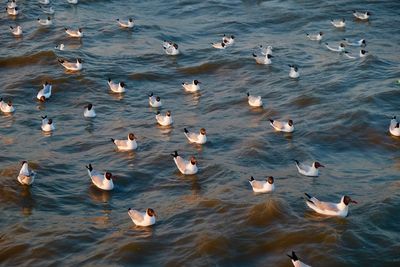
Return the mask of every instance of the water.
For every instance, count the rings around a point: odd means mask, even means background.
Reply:
[[[35,1],[18,1],[22,13],[14,20],[3,12],[0,17],[0,54],[1,96],[13,99],[17,112],[11,116],[0,115],[0,178],[0,206],[1,210],[0,263],[4,266],[140,266],[292,266],[286,254],[294,249],[303,261],[314,266],[398,266],[400,262],[400,225],[399,139],[389,136],[387,129],[391,115],[399,115],[399,87],[393,82],[399,78],[399,1],[150,1],[81,1],[76,7],[54,0],[54,26],[41,29],[36,22],[37,17],[44,17]],[[335,203],[345,193],[360,203],[350,207],[350,214],[346,219],[325,218],[312,212],[304,205],[304,191]],[[343,38],[366,38],[370,56],[362,60],[351,60],[325,49],[324,42],[336,45]],[[92,186],[84,166],[90,162],[99,171],[110,170],[117,178],[115,191],[101,192]],[[155,122],[155,110],[148,107],[147,95],[151,90],[165,102],[162,111],[171,110],[176,124],[170,129],[159,128]],[[183,156],[196,155],[200,170],[196,176],[180,176],[169,154],[178,149]],[[157,225],[147,229],[135,227],[127,214],[128,207],[143,210],[149,206],[159,214]],[[251,174],[258,180],[270,175],[275,176],[276,190],[273,194],[254,195],[247,181]],[[309,162],[317,160],[326,166],[318,178],[303,177],[297,173],[293,159]],[[132,131],[138,138],[138,151],[131,153],[117,153],[108,138],[124,138]],[[27,189],[19,185],[16,178],[22,160],[28,160],[38,176],[33,186]],[[251,55],[259,44],[273,45],[273,66],[256,65]],[[202,147],[188,144],[183,134],[183,127],[195,130],[205,126],[210,141]],[[274,132],[268,124],[268,118],[294,119],[296,130],[291,136]],[[57,61],[58,57],[69,59],[80,57],[84,60],[84,70],[76,74],[66,73]],[[45,80],[53,82],[53,96],[46,104],[39,104],[34,98]],[[223,33],[236,35],[236,45],[223,51],[212,49],[210,43],[218,41]],[[127,82],[127,92],[121,97],[110,94],[106,82],[109,77]],[[178,43],[182,54],[176,57],[163,55],[161,43],[164,38]],[[50,137],[40,131],[40,116],[45,114],[54,119],[57,129]],[[202,81],[202,91],[197,95],[184,93],[180,83],[194,79]],[[252,109],[248,106],[245,93],[263,96],[264,109]],[[85,37],[80,41],[66,38],[63,27],[83,28]],[[133,31],[120,29],[113,20],[132,17],[137,20]],[[354,21],[351,13],[353,9],[370,11],[373,15],[369,22]],[[98,117],[93,120],[83,119],[83,106],[89,102],[94,103]],[[287,64],[299,64],[301,77],[298,81],[289,80]],[[305,33],[322,31],[326,34],[321,44],[305,39]],[[22,24],[24,37],[15,39],[8,31],[8,25]],[[347,20],[346,30],[333,29],[328,20],[343,17]],[[54,51],[52,47],[61,42],[66,43],[67,51]]]

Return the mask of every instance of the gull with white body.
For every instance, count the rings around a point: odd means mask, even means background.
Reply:
[[[319,168],[322,167],[326,167],[318,162],[313,162],[311,166],[301,163],[297,160],[295,160],[296,166],[298,170],[299,173],[306,176],[315,177],[319,176]]]
[[[253,57],[255,60],[257,64],[267,65],[272,64],[271,58],[273,58],[274,57],[270,54],[262,55],[257,55],[254,53],[253,52]]]
[[[37,173],[29,169],[28,163],[27,161],[23,161],[22,163],[22,167],[21,168],[18,176],[17,179],[21,185],[29,185],[33,184],[34,181]]]
[[[338,47],[339,48],[335,48],[328,45],[330,44],[326,43],[325,42],[326,47],[331,51],[336,52],[340,52],[340,53],[345,51],[345,45],[344,43],[340,43]]]
[[[133,133],[129,133],[127,139],[128,140],[116,140],[112,138],[111,139],[112,142],[114,143],[118,150],[123,151],[132,151],[136,149],[137,148],[137,144],[135,135]]]
[[[252,107],[261,107],[263,106],[263,102],[262,101],[261,96],[254,96],[249,94],[251,93],[247,92],[248,104]]]
[[[42,19],[38,18],[37,20],[39,24],[43,26],[47,26],[52,25],[52,21],[51,17],[47,17],[46,19]]]
[[[168,110],[165,115],[162,115],[159,110],[156,115],[156,120],[159,125],[164,126],[169,126],[173,124],[173,121],[170,110],[169,112]]]
[[[116,20],[120,27],[125,28],[133,28],[134,26],[134,22],[132,18],[130,18],[126,21],[125,21],[118,19]]]
[[[11,113],[15,112],[15,109],[11,100],[7,101],[8,102],[3,101],[3,98],[0,98],[0,110],[4,113]]]
[[[330,21],[333,26],[337,28],[344,28],[346,25],[345,19],[343,18],[341,19],[333,19]]]
[[[18,27],[17,25],[16,27],[10,26],[10,30],[13,35],[17,37],[18,37],[22,35],[22,27],[18,25]]]
[[[294,251],[292,251],[292,255],[287,254],[287,255],[291,260],[294,267],[311,267],[311,266],[306,264],[299,260],[297,256]]]
[[[365,12],[361,12],[353,10],[353,15],[356,19],[363,20],[364,20],[364,21],[369,19],[370,15],[371,15],[370,12],[366,11]]]
[[[69,62],[65,60],[61,59],[58,59],[58,61],[66,70],[73,71],[78,71],[82,70],[82,61],[79,57],[76,61],[77,62]]]
[[[184,82],[182,82],[182,86],[186,91],[191,92],[196,92],[200,90],[200,83],[202,83],[197,80],[193,80],[192,83]]]
[[[331,216],[346,217],[348,214],[348,205],[351,203],[357,204],[357,202],[353,200],[348,196],[346,196],[346,195],[342,197],[340,202],[338,203],[325,202],[321,201],[314,197],[306,193],[305,194],[307,198],[306,203],[308,207],[312,209],[316,212],[323,215]]]
[[[169,41],[165,41],[165,39],[163,43],[163,48],[164,50],[167,55],[178,55],[180,53],[177,44]]]
[[[113,181],[112,179],[112,175],[110,172],[106,172],[103,174],[100,173],[100,172],[93,170],[93,168],[91,164],[87,165],[89,166],[84,166],[87,168],[89,177],[91,178],[93,184],[98,188],[103,190],[108,191],[112,190],[114,187]]]
[[[179,155],[177,151],[174,151],[174,154],[171,154],[173,157],[175,163],[180,172],[185,175],[192,175],[197,173],[198,172],[197,161],[195,157],[193,156],[189,159],[191,160],[186,160]]]
[[[299,71],[298,66],[294,65],[287,65],[290,67],[289,76],[290,78],[295,79],[299,78]]]
[[[128,214],[129,216],[132,220],[135,225],[145,227],[153,225],[156,223],[156,218],[157,214],[156,213],[153,209],[149,208],[145,211],[147,212],[140,212],[136,210],[129,208],[128,210]]]
[[[393,116],[390,122],[389,129],[390,134],[392,134],[394,136],[400,137],[400,128],[399,123],[396,118],[396,116]]]
[[[115,93],[124,93],[126,90],[125,86],[126,86],[124,82],[114,83],[111,79],[110,77],[108,80],[108,84],[111,91]]]
[[[270,125],[277,131],[290,133],[294,131],[294,125],[292,120],[289,120],[286,122],[275,120],[270,119]]]
[[[51,132],[55,130],[55,126],[52,119],[48,119],[46,114],[46,116],[42,116],[41,119],[42,117],[42,122],[41,127],[42,131],[47,132]]]
[[[39,91],[37,95],[37,99],[42,102],[44,102],[51,97],[52,91],[52,85],[46,81],[44,85],[43,83],[43,88]]]
[[[89,104],[85,106],[84,113],[84,117],[89,118],[95,118],[97,116],[94,108],[93,104],[89,103]]]
[[[82,28],[79,28],[76,30],[65,28],[65,32],[66,32],[68,36],[75,38],[81,38],[83,37],[83,33]]]
[[[154,96],[153,92],[152,92],[148,95],[149,99],[149,105],[154,108],[158,108],[162,106],[161,98],[158,96]]]
[[[266,179],[265,181],[261,181],[255,180],[253,176],[251,176],[249,180],[250,185],[251,183],[252,188],[255,193],[264,193],[271,192],[275,190],[274,179],[272,176],[266,177]]]
[[[323,32],[320,32],[316,34],[310,34],[306,33],[307,38],[313,41],[320,41],[322,40]]]
[[[205,128],[201,128],[199,133],[191,132],[186,129],[188,128],[184,128],[184,133],[186,137],[189,141],[191,143],[201,144],[205,144],[207,140],[206,131],[206,129]]]

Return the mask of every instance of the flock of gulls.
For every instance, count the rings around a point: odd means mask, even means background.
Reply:
[[[315,197],[305,193],[307,206],[316,212],[323,215],[344,217],[348,216],[349,203],[358,203],[347,196],[342,196],[339,203],[332,203],[319,200]],[[343,39],[336,48],[326,43],[326,48],[331,51],[341,53],[351,59],[366,57],[368,52],[364,49],[367,44],[365,39],[353,41]],[[98,172],[89,163],[86,167],[92,183],[101,190],[114,190],[113,175],[109,172]],[[153,209],[149,208],[142,212],[137,210],[129,209],[128,214],[136,226],[150,226],[156,223],[156,213]],[[192,175],[198,172],[197,160],[194,156],[185,159],[175,151],[171,154],[178,170],[185,175]],[[270,176],[263,180],[257,180],[250,176],[249,182],[254,192],[259,193],[267,193],[275,190],[274,178]],[[315,177],[319,176],[319,168],[324,167],[321,163],[316,161],[309,165],[295,160],[295,165],[300,175]],[[27,186],[32,185],[37,173],[30,169],[27,161],[23,161],[17,179],[20,184]],[[126,140],[118,140],[111,138],[112,142],[119,151],[134,151],[138,146],[134,133],[129,133]],[[272,65],[272,47],[259,45],[259,51],[252,54],[257,64]],[[202,128],[197,133],[184,128],[184,134],[190,143],[204,145],[207,141],[206,129]],[[44,13],[50,15],[44,19],[38,19],[38,23],[43,26],[53,25],[51,16],[55,12],[49,0],[39,0],[40,7]],[[273,129],[280,132],[290,133],[294,132],[294,124],[292,120],[283,121],[270,119],[270,124]],[[78,58],[74,61],[69,61],[62,59],[57,60],[67,71],[76,72],[83,69],[82,60]],[[222,41],[210,44],[214,49],[227,49],[235,43],[235,36],[222,35]],[[155,117],[158,124],[167,128],[174,123],[170,110],[163,114],[158,111]],[[175,42],[163,40],[162,47],[166,55],[175,56],[180,55],[179,46]],[[52,95],[52,84],[46,81],[41,89],[37,94],[37,101],[46,102]],[[115,82],[110,79],[106,82],[112,92],[120,94],[126,92],[126,86],[124,82]],[[41,128],[43,132],[50,133],[56,130],[54,121],[46,116],[42,116]],[[181,84],[185,91],[192,93],[199,91],[201,82],[196,79],[191,82],[185,82]],[[4,113],[14,113],[15,109],[11,100],[5,101],[1,97],[0,102],[0,110]],[[12,0],[7,3],[6,11],[11,16],[18,16],[19,10],[16,0]],[[400,136],[399,121],[394,117],[390,120],[389,131],[393,136]],[[263,107],[261,96],[255,96],[247,93],[248,104],[252,107]],[[160,97],[150,93],[148,97],[149,105],[154,108],[159,108],[163,105]],[[83,117],[88,118],[96,118],[96,113],[93,104],[89,103],[83,110]],[[75,30],[65,28],[66,34],[72,38],[83,38],[84,34],[81,28]],[[298,79],[300,75],[298,66],[289,64],[289,78]],[[368,21],[371,13],[353,11],[353,15],[357,20]],[[125,21],[117,19],[117,24],[124,28],[133,28],[135,21],[131,18]],[[295,267],[305,267],[309,266],[299,260],[293,251],[289,256]],[[330,21],[335,28],[346,28],[346,19],[335,19]],[[307,39],[320,42],[323,38],[323,31],[313,34],[306,34]],[[19,25],[10,27],[11,33],[17,37],[22,36],[23,30]],[[345,49],[349,46],[360,47],[358,56],[355,56]],[[59,44],[55,49],[64,50],[64,44]],[[78,4],[78,0],[66,0],[71,4]]]

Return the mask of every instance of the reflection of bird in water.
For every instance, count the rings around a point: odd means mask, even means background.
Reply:
[[[32,213],[32,209],[34,208],[35,204],[35,202],[30,191],[30,187],[24,186],[25,187],[21,187],[20,195],[21,197],[21,201],[20,203],[22,210],[21,210],[23,215],[31,215]]]
[[[88,191],[89,197],[95,202],[103,203],[107,203],[111,200],[111,196],[112,196],[110,191],[98,190],[93,184],[89,187]]]

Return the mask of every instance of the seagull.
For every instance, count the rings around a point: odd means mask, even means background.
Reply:
[[[73,4],[78,4],[78,0],[67,0],[68,3]]]
[[[233,45],[233,44],[235,40],[233,39],[235,39],[234,35],[228,36],[227,36],[224,34],[222,38],[222,42],[227,46]]]
[[[275,190],[274,182],[274,178],[271,176],[267,177],[265,181],[261,181],[255,180],[253,176],[251,176],[249,180],[249,184],[250,183],[252,187],[254,192],[259,193],[264,193],[271,192]]]
[[[127,21],[122,21],[119,19],[116,20],[119,25],[124,28],[133,28],[134,24],[134,22],[132,18],[128,18],[130,19]]]
[[[140,226],[145,226],[143,227],[154,225],[156,222],[156,218],[155,218],[157,215],[153,209],[149,208],[144,212],[143,213],[136,210],[132,210],[130,207],[128,210],[128,214],[132,220],[135,225]]]
[[[389,131],[393,136],[398,136],[399,138],[400,134],[400,130],[399,123],[396,118],[396,116],[392,117],[392,118],[390,122]]]
[[[19,14],[19,9],[18,7],[10,8],[6,7],[6,10],[9,15],[16,16]]]
[[[84,166],[88,169],[88,173],[94,185],[100,189],[108,191],[112,190],[114,187],[113,181],[112,178],[112,174],[109,172],[105,172],[104,175],[94,170],[93,169],[91,164],[87,165],[89,166]]]
[[[261,96],[253,96],[248,93],[247,94],[248,100],[248,104],[253,107],[261,107],[263,106],[263,102],[262,101]]]
[[[13,1],[9,1],[7,4],[7,7],[11,9],[16,8],[14,7],[18,7],[17,6],[16,0],[11,0]]]
[[[44,7],[40,6],[41,10],[46,14],[47,14],[51,15],[55,13],[55,12],[54,8],[50,6],[51,7],[46,8],[48,7]]]
[[[119,82],[118,84],[113,82],[110,77],[108,80],[108,84],[111,91],[117,93],[124,93],[126,91],[125,87],[125,83],[123,82]]]
[[[149,104],[151,107],[158,108],[162,106],[162,104],[161,100],[159,96],[154,96],[152,91],[148,96],[149,98]]]
[[[182,85],[185,90],[189,92],[195,92],[199,90],[200,90],[200,85],[198,84],[202,83],[197,80],[193,80],[193,82],[191,83],[183,82]]]
[[[66,28],[65,27],[65,32],[71,37],[79,38],[83,37],[83,33],[81,28],[77,29],[79,30],[74,30]]]
[[[206,130],[205,128],[201,128],[199,133],[190,132],[186,129],[188,128],[184,128],[184,133],[187,138],[190,141],[188,142],[199,144],[205,144],[207,140],[206,134]]]
[[[116,140],[112,138],[111,139],[112,142],[117,146],[118,150],[123,151],[131,151],[136,149],[137,148],[137,144],[135,135],[133,133],[129,133],[128,136],[127,140]]]
[[[367,56],[368,51],[361,49],[359,53],[359,57],[362,58]]]
[[[64,44],[60,44],[56,46],[55,49],[62,51],[64,50],[65,46]]]
[[[4,113],[11,113],[15,112],[15,108],[14,107],[11,100],[10,99],[7,103],[3,101],[3,98],[0,98],[0,110]]]
[[[354,46],[365,47],[366,45],[366,41],[365,39],[361,39],[357,41],[354,41],[352,42],[345,38],[342,40],[347,44],[345,45]]]
[[[285,132],[290,133],[294,131],[294,127],[293,122],[292,120],[288,120],[288,122],[284,122],[270,119],[270,125],[277,131]]]
[[[258,56],[254,53],[253,52],[253,56],[257,64],[259,64],[268,65],[272,63],[271,58],[272,58],[274,57],[270,54],[267,54],[262,56]]]
[[[78,58],[76,62],[77,63],[70,62],[64,61],[66,60],[58,59],[58,60],[65,69],[72,71],[78,71],[82,69],[82,60]]]
[[[337,47],[339,48],[336,48],[330,47],[328,43],[325,43],[326,47],[331,51],[338,52],[344,52],[345,50],[345,44],[343,43],[339,43],[341,44]]]
[[[345,19],[343,18],[341,19],[335,19],[333,20],[332,18],[331,23],[332,25],[337,28],[344,28],[346,26]]]
[[[161,115],[160,111],[158,111],[156,115],[156,117],[157,123],[161,125],[162,126],[169,126],[173,124],[173,120],[171,116],[171,112],[169,111],[166,112],[166,115]]]
[[[314,210],[316,212],[324,215],[333,216],[346,217],[348,214],[348,207],[349,203],[352,203],[357,204],[357,202],[353,200],[348,196],[346,196],[346,195],[342,197],[340,203],[333,203],[320,201],[316,198],[309,195],[309,194],[305,193],[306,197],[308,198],[306,202],[307,206]]]
[[[39,0],[39,4],[47,5],[50,4],[50,0]]]
[[[309,39],[313,41],[318,41],[322,40],[323,32],[319,32],[318,34],[308,34],[308,33],[306,34]]]
[[[97,116],[93,106],[90,102],[86,107],[85,105],[84,113],[84,117],[89,118],[93,118]]]
[[[26,161],[22,161],[22,166],[20,170],[19,174],[17,178],[21,185],[29,185],[33,184],[34,181],[36,176],[36,172],[29,170],[28,162]]]
[[[212,47],[216,48],[217,49],[226,49],[227,45],[223,42],[219,42],[215,43],[211,43]]]
[[[358,19],[363,20],[368,20],[371,14],[369,13],[371,12],[363,12],[353,11],[353,16]]]
[[[294,267],[311,267],[311,266],[304,263],[300,261],[294,251],[292,251],[292,255],[287,255],[292,261],[292,263]]]
[[[50,84],[46,81],[44,85],[43,83],[43,89],[40,90],[37,95],[37,99],[42,102],[45,102],[45,100],[49,99],[52,93],[52,85]]]
[[[295,79],[299,78],[299,75],[298,66],[292,65],[288,65],[290,68],[289,77],[293,79]]]
[[[164,41],[163,43],[163,47],[166,54],[169,55],[178,55],[179,53],[178,45],[175,43]]]
[[[180,156],[179,156],[177,151],[174,151],[174,154],[170,154],[173,156],[174,160],[175,163],[180,172],[185,175],[189,175],[196,174],[198,170],[197,165],[197,161],[195,157],[193,155],[190,159],[190,161],[184,159]]]
[[[44,26],[52,25],[52,21],[50,17],[45,18],[47,19],[41,19],[39,18],[37,19],[38,23]]]
[[[299,162],[300,161],[295,160],[296,166],[298,170],[299,173],[306,176],[315,177],[319,176],[319,172],[318,168],[321,167],[326,167],[317,162],[313,162],[311,166],[309,166]]]
[[[16,36],[21,36],[22,34],[22,27],[20,26],[16,26],[15,28],[11,26],[10,25],[10,30],[13,35]]]
[[[272,54],[272,46],[267,46],[266,48],[261,45],[259,46],[261,53],[261,54],[266,55],[270,54],[271,56]]]
[[[55,130],[55,127],[53,122],[52,119],[48,119],[46,114],[46,116],[42,116],[42,123],[41,127],[42,131],[46,132],[50,132]]]

